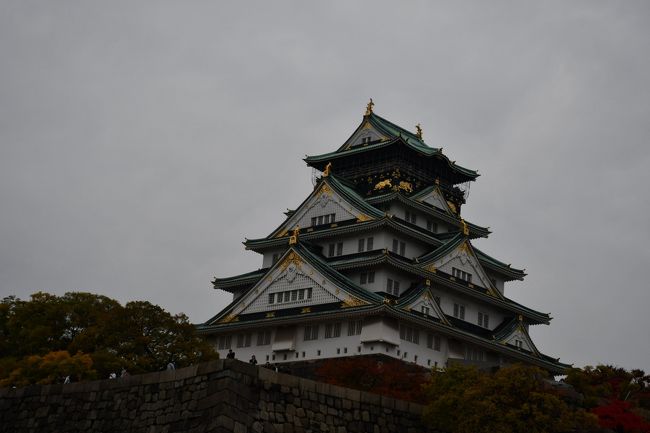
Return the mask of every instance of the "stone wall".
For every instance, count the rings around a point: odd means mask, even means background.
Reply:
[[[272,432],[293,433],[326,432],[342,433],[353,432],[428,432],[420,423],[421,405],[326,384],[272,371],[233,360],[220,360],[171,371],[132,376],[119,379],[0,390],[0,432],[141,432],[146,433],[169,432]]]

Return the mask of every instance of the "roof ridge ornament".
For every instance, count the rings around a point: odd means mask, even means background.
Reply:
[[[463,218],[460,219],[460,220],[462,232],[464,236],[469,236],[469,228],[467,224]]]
[[[423,139],[423,132],[420,123],[419,123],[415,126],[416,130],[416,137],[420,140],[422,141]]]
[[[329,163],[325,166],[325,168],[323,172],[323,177],[327,177],[330,175],[331,171],[331,166],[332,166],[331,162],[327,162]]]
[[[298,239],[299,235],[300,228],[299,224],[292,232],[291,236],[289,238],[289,245],[293,245],[297,244]]]
[[[366,111],[364,116],[368,116],[373,113],[374,102],[373,101],[371,97],[366,107]]]

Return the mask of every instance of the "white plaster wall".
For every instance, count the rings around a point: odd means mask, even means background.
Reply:
[[[262,267],[266,268],[272,266],[273,264],[273,256],[274,254],[278,254],[278,258],[282,256],[282,254],[286,251],[287,247],[283,247],[283,248],[276,249],[268,251],[263,254],[263,260]]]
[[[251,330],[251,347],[236,348],[237,333],[231,334],[232,349],[235,353],[237,359],[248,362],[252,355],[255,355],[259,364],[264,365],[267,356],[271,364],[303,360],[320,359],[372,354],[383,354],[410,362],[414,362],[417,354],[417,364],[425,367],[444,366],[448,357],[448,347],[446,338],[441,335],[441,351],[427,348],[427,330],[420,329],[419,345],[399,339],[399,332],[396,331],[398,346],[389,343],[379,342],[360,342],[361,335],[347,336],[348,321],[342,321],[341,336],[337,338],[324,338],[325,332],[325,322],[320,324],[318,340],[304,341],[304,327],[300,326],[295,326],[296,338],[295,351],[273,353],[272,344],[263,346],[257,346],[257,332]],[[229,350],[218,350],[220,357],[225,358]]]
[[[465,321],[474,324],[478,324],[478,311],[489,315],[489,329],[495,329],[503,320],[505,315],[501,310],[496,308],[489,304],[480,302],[473,298],[449,292],[443,288],[435,287],[431,289],[433,294],[440,297],[440,306],[444,313],[453,317],[454,307],[454,302],[465,306]]]

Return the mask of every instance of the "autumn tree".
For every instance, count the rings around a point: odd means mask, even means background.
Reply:
[[[529,433],[584,432],[596,431],[595,417],[580,408],[570,407],[548,385],[546,372],[537,368],[520,365],[514,365],[500,369],[494,373],[482,372],[475,368],[458,365],[451,365],[443,371],[433,373],[430,381],[425,387],[425,394],[428,402],[423,415],[426,423],[434,428],[451,433],[506,433],[525,432]]]
[[[650,377],[641,370],[634,370],[628,371],[622,368],[606,365],[600,365],[595,367],[589,366],[582,369],[571,369],[567,375],[566,382],[573,386],[576,390],[584,395],[585,406],[598,416],[599,424],[604,428],[610,429],[618,433],[645,433],[650,432]]]
[[[426,381],[430,373],[421,367],[396,360],[379,360],[373,357],[359,356],[347,358],[332,359],[324,361],[315,373],[319,380],[332,384],[380,394],[396,398],[419,402],[423,401],[422,386]]]

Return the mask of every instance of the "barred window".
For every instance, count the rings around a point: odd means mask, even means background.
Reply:
[[[261,331],[257,333],[257,344],[258,346],[269,345],[271,341],[271,331],[269,330],[267,331]]]
[[[319,325],[309,325],[304,327],[304,341],[317,340],[318,338]]]
[[[362,328],[362,320],[354,320],[348,322],[348,336],[358,335],[361,334]]]

